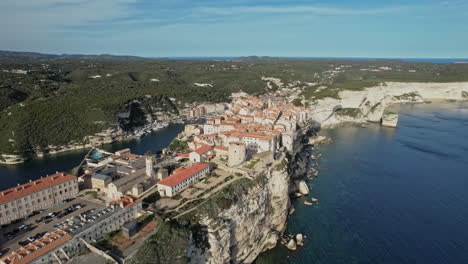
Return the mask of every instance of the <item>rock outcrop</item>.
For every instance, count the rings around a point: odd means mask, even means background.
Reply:
[[[191,263],[252,263],[260,253],[276,246],[277,242],[281,235],[285,230],[290,204],[289,192],[290,176],[285,168],[277,170],[274,167],[263,173],[266,181],[255,188],[228,209],[223,211],[215,218],[211,218],[207,217],[203,218],[200,224],[207,227],[207,233],[209,248],[204,250],[197,248],[194,243],[189,247],[188,254]]]
[[[388,127],[397,127],[398,119],[398,114],[392,113],[385,113],[382,117],[382,125]]]
[[[458,83],[407,83],[389,82],[376,87],[367,88],[361,91],[350,91],[344,90],[339,93],[339,99],[333,98],[326,98],[316,101],[311,104],[311,114],[316,122],[322,127],[333,126],[345,122],[361,123],[370,122],[380,122],[388,106],[400,103],[420,103],[431,100],[468,100],[468,82]]]
[[[199,247],[195,242],[190,244],[187,255],[191,263],[252,263],[258,256],[262,252],[275,247],[286,228],[288,215],[295,211],[291,205],[290,194],[296,192],[300,186],[305,191],[306,184],[302,180],[305,176],[310,154],[309,137],[314,133],[313,126],[307,125],[297,131],[297,136],[294,145],[295,154],[284,153],[267,169],[257,173],[261,174],[254,177],[255,182],[261,177],[265,179],[245,195],[235,204],[223,211],[214,218],[205,217],[198,223],[206,228],[209,247],[204,249]]]
[[[295,240],[294,239],[293,237],[291,240],[290,238],[290,240],[286,246],[287,248],[291,250],[295,250],[297,249],[297,245]]]
[[[296,185],[298,190],[302,195],[306,195],[310,192],[308,187],[305,181],[303,180],[299,180],[301,181],[296,181]]]

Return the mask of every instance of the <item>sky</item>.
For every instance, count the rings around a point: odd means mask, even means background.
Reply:
[[[445,1],[427,0],[292,0],[288,1],[270,0],[54,0],[0,0],[0,50],[25,51],[59,54],[101,54],[132,55],[150,57],[191,57],[236,56],[330,57],[426,58],[468,58],[468,0],[449,0]]]

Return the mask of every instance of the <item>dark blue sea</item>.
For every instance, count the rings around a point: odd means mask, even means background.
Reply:
[[[399,127],[395,129],[371,125],[365,128],[351,126],[322,132],[332,138],[332,143],[318,146],[318,150],[323,156],[317,167],[320,172],[319,178],[310,184],[311,192],[309,196],[318,198],[321,205],[313,207],[305,206],[302,199],[295,200],[296,213],[289,218],[287,233],[302,233],[307,236],[306,245],[293,253],[281,246],[265,253],[257,259],[256,264],[273,263],[310,263],[325,264],[346,263],[391,264],[396,263],[419,264],[468,263],[468,103],[434,103],[422,105],[404,105],[395,110],[400,113]]]
[[[64,171],[66,172],[79,165],[89,149],[76,151],[68,152],[27,161],[25,163],[14,165],[0,165],[0,190],[6,189],[26,182],[40,178],[42,176],[50,175],[58,171]],[[139,139],[129,140],[101,146],[100,148],[113,152],[125,148],[131,148],[133,153],[139,154],[143,154],[147,151],[151,151],[155,153],[163,148],[167,147],[170,143],[183,129],[185,125],[179,124],[171,124],[167,127],[159,130]]]

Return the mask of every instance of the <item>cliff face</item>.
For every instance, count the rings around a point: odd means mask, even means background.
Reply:
[[[263,177],[261,183],[257,185],[227,210],[223,210],[215,219],[206,217],[199,224],[207,227],[207,239],[210,249],[202,249],[192,242],[187,253],[191,263],[252,263],[258,256],[262,252],[275,247],[279,238],[286,229],[288,213],[291,205],[290,194],[298,190],[293,179],[298,179],[305,175],[308,161],[308,138],[313,131],[307,126],[299,131],[295,143],[295,156],[284,153],[267,169],[255,177]]]
[[[441,99],[444,100],[467,100],[468,88],[468,83],[402,83],[390,82],[377,87],[368,88],[361,91],[343,91],[339,93],[340,99],[328,98],[316,101],[311,107],[313,119],[317,121],[323,127],[332,126],[344,122],[355,122],[359,123],[368,122],[380,122],[385,112],[385,110],[389,105],[401,103],[421,103],[425,101]],[[346,114],[341,114],[339,109],[354,110],[350,111]]]
[[[289,190],[290,176],[285,168],[277,171],[273,168],[264,173],[265,179],[265,183],[255,187],[237,203],[221,213],[216,219],[204,218],[200,224],[207,226],[207,233],[209,249],[204,251],[192,244],[189,250],[190,263],[252,263],[259,254],[268,249],[275,247],[279,237],[285,229],[288,211],[290,205]]]

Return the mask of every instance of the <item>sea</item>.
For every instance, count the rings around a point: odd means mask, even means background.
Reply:
[[[311,193],[306,199],[317,198],[320,205],[306,206],[303,197],[294,201],[296,212],[289,217],[286,234],[301,233],[307,237],[304,245],[295,251],[291,251],[280,245],[258,257],[256,264],[297,263],[329,264],[342,263],[389,264],[398,263],[419,264],[468,263],[468,103],[448,102],[432,104],[400,105],[391,110],[400,114],[398,128],[385,128],[375,124],[360,126],[348,126],[320,131],[332,139],[332,143],[319,145],[315,150],[323,156],[319,160],[310,162],[321,172],[317,179],[309,183]],[[11,166],[0,166],[0,190],[59,171],[66,171],[78,165],[88,150],[84,150],[50,156]],[[148,150],[155,152],[167,146],[174,137],[184,129],[182,124],[173,124],[140,139],[105,145],[104,149],[112,151],[129,147],[134,153],[142,154]]]
[[[0,165],[0,190],[6,189],[44,176],[53,174],[57,172],[67,172],[80,164],[89,149],[67,152],[26,161],[25,163],[13,165]],[[114,152],[121,149],[130,148],[132,152],[141,155],[148,151],[156,153],[163,148],[167,147],[170,143],[184,128],[184,124],[170,124],[169,126],[153,132],[141,138],[137,139],[127,140],[101,146],[99,148],[109,151]]]
[[[290,251],[281,245],[263,254],[256,260],[256,264],[277,263],[313,263],[317,264],[354,263],[415,264],[468,263],[468,103],[433,103],[414,105],[400,105],[393,111],[401,114],[397,128],[385,128],[378,125],[340,127],[321,132],[332,139],[332,143],[318,146],[317,151],[323,155],[315,166],[320,172],[319,177],[310,183],[311,194],[306,198],[316,197],[320,205],[310,206],[304,205],[304,198],[293,201],[297,211],[289,217],[286,234],[301,233],[307,237],[304,246],[295,251]]]

